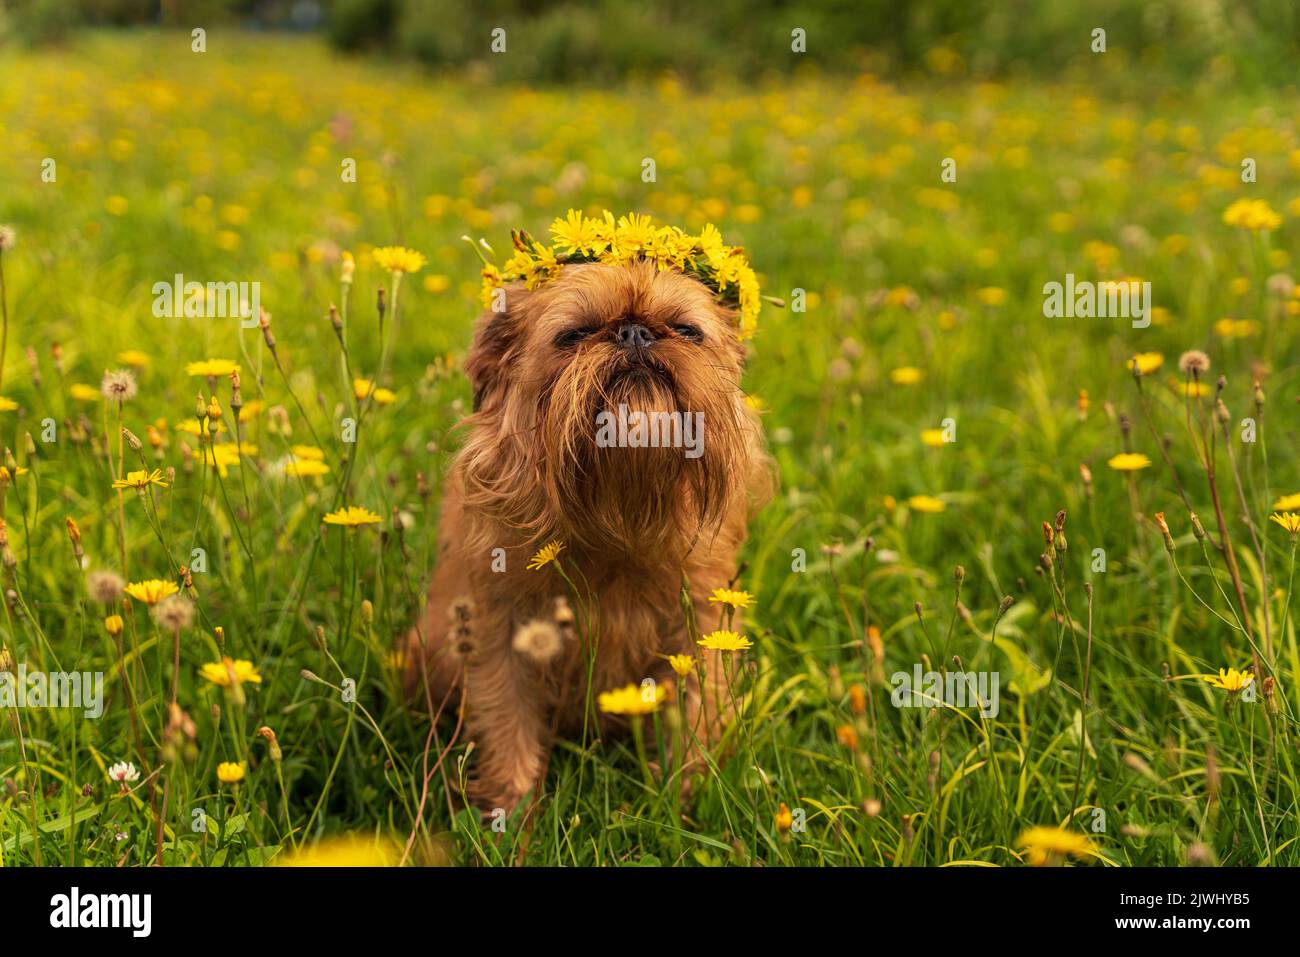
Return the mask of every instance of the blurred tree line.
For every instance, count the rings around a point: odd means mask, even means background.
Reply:
[[[157,24],[182,28],[235,22],[253,28],[322,30],[338,49],[410,57],[435,68],[481,66],[498,79],[550,82],[606,82],[627,74],[674,70],[687,76],[729,75],[746,77],[789,69],[811,59],[822,69],[914,69],[985,77],[1020,72],[1051,74],[1090,55],[1094,29],[1107,30],[1107,52],[1174,75],[1201,76],[1210,64],[1228,63],[1240,79],[1269,84],[1292,84],[1300,45],[1300,4],[1295,0],[706,0],[377,0],[0,0],[0,36],[28,42],[58,42],[81,26]],[[506,29],[506,56],[494,56],[490,48],[492,29]],[[794,29],[803,29],[809,57],[801,58],[792,48]]]

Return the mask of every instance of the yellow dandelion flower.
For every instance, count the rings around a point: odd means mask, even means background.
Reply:
[[[907,504],[912,510],[924,513],[933,514],[943,512],[946,508],[946,502],[938,497],[927,495],[917,495],[907,498]]]
[[[117,361],[124,365],[136,368],[146,368],[151,365],[152,359],[149,354],[141,350],[125,350],[117,354]]]
[[[324,515],[323,521],[327,524],[354,527],[378,523],[382,520],[380,516],[363,507],[355,506],[349,506]]]
[[[785,803],[781,802],[774,820],[775,827],[779,833],[785,833],[789,831],[793,824],[793,816],[791,811]]]
[[[402,274],[416,272],[423,268],[427,261],[426,257],[417,251],[404,247],[380,247],[373,250],[372,257],[375,263],[383,269],[391,273]]]
[[[1209,384],[1201,381],[1184,381],[1171,383],[1171,387],[1176,392],[1187,398],[1203,398],[1211,394],[1211,388]]]
[[[733,652],[746,650],[752,647],[752,643],[748,637],[732,631],[718,630],[702,637],[697,643],[704,648],[712,650]]]
[[[695,668],[696,660],[692,655],[686,654],[669,655],[667,659],[674,672],[680,677],[684,677],[691,673]]]
[[[400,849],[385,840],[377,839],[372,835],[359,833],[324,840],[310,847],[300,849],[286,856],[275,858],[274,865],[280,867],[396,867],[401,861]]]
[[[228,376],[239,370],[239,366],[232,360],[222,359],[206,359],[208,360],[186,363],[186,375],[215,378]]]
[[[19,404],[15,401],[5,396],[0,396],[0,412],[4,412],[17,410],[19,408]]]
[[[597,699],[598,708],[605,713],[628,716],[649,714],[656,710],[666,697],[667,691],[663,686],[656,683],[648,683],[644,685],[629,684],[624,687],[600,693]]]
[[[896,385],[914,385],[922,381],[924,374],[921,370],[915,367],[906,366],[892,370],[889,374],[891,382]]]
[[[1016,845],[1025,849],[1028,863],[1033,866],[1042,866],[1059,863],[1068,857],[1082,858],[1094,855],[1097,849],[1088,837],[1080,833],[1057,827],[1049,827],[1038,826],[1029,829],[1022,833]]]
[[[1232,203],[1223,213],[1222,220],[1226,225],[1257,231],[1267,231],[1275,229],[1281,225],[1282,219],[1265,200],[1240,199]]]
[[[74,400],[86,402],[94,402],[99,400],[103,396],[99,388],[82,383],[77,383],[70,386],[69,393]]]
[[[139,601],[151,606],[158,604],[162,599],[178,592],[179,588],[174,582],[167,580],[150,579],[135,583],[128,584],[125,588],[126,593]]]
[[[533,555],[527,565],[525,570],[537,570],[556,560],[565,547],[563,542],[557,539],[546,544]]]
[[[1152,465],[1152,461],[1143,453],[1126,453],[1118,454],[1109,459],[1107,463],[1110,468],[1119,471],[1131,472],[1146,468]]]
[[[1300,510],[1300,493],[1295,493],[1282,496],[1273,504],[1274,511],[1287,512]]]
[[[155,469],[151,472],[144,470],[130,471],[124,479],[115,480],[112,484],[113,489],[120,489],[133,488],[142,493],[151,485],[157,485],[161,487],[168,487],[168,483],[163,480],[163,472],[159,469]]]
[[[1293,512],[1286,512],[1284,513],[1275,513],[1270,516],[1270,520],[1285,529],[1295,539],[1300,533],[1300,514]]]
[[[1238,693],[1254,681],[1254,675],[1248,671],[1238,671],[1233,668],[1220,668],[1218,675],[1200,675],[1202,679],[1213,686],[1224,690],[1232,694]]]
[[[330,468],[325,462],[314,460],[293,460],[284,465],[284,475],[292,477],[318,477],[330,473]]]
[[[260,684],[263,680],[258,670],[250,661],[242,659],[235,660],[224,656],[220,662],[211,662],[203,664],[200,670],[200,675],[210,682],[222,687],[232,687],[247,683]]]
[[[586,255],[594,252],[599,237],[596,221],[586,218],[579,210],[569,209],[565,217],[555,219],[550,228],[553,243],[565,253]]]
[[[927,429],[922,431],[921,436],[922,443],[927,446],[933,448],[938,448],[946,444],[945,439],[945,432],[941,429]]]
[[[222,783],[234,785],[244,780],[246,773],[246,762],[222,762],[217,765],[217,777]]]
[[[317,447],[306,445],[292,445],[290,451],[292,455],[295,459],[314,461],[323,461],[325,457],[324,451]]]
[[[736,610],[748,608],[753,605],[753,597],[746,591],[719,587],[713,590],[708,600],[710,603],[725,604]]]
[[[1163,354],[1156,352],[1145,352],[1136,354],[1127,361],[1126,366],[1132,371],[1136,368],[1136,372],[1141,375],[1147,375],[1157,370],[1163,365],[1164,359]]]

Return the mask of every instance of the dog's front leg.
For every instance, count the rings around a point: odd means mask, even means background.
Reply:
[[[543,768],[548,735],[540,690],[525,663],[508,646],[493,653],[475,655],[467,671],[466,720],[470,740],[476,743],[475,774],[469,785],[469,796],[476,806],[485,811],[501,808],[508,813],[538,784]]]

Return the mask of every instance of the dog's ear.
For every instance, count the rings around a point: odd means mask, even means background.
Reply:
[[[500,392],[506,380],[506,368],[511,350],[516,344],[518,330],[515,319],[518,313],[518,303],[512,303],[501,312],[489,307],[475,322],[473,340],[465,361],[464,369],[473,389],[473,411],[477,411]],[[516,291],[513,287],[498,301],[505,305]]]

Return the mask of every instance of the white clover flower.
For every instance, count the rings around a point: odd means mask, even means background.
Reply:
[[[140,776],[139,771],[132,762],[118,762],[110,767],[108,771],[108,775],[111,780],[120,783],[131,783],[137,781]]]

